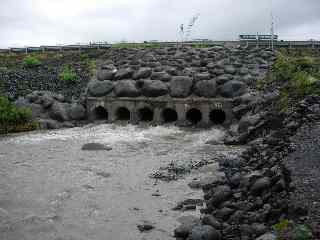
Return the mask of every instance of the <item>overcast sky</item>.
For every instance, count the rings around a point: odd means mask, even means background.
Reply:
[[[240,33],[270,33],[271,9],[273,10],[275,22],[275,30],[281,39],[291,39],[308,40],[312,38],[320,40],[320,0],[179,0],[0,0],[0,47],[4,47],[58,44],[85,43],[92,41],[106,41],[111,42],[124,40],[131,41],[156,40],[177,40],[179,36],[178,32],[180,23],[187,25],[194,14],[201,14],[194,27],[190,38],[206,38],[216,40],[236,40]]]

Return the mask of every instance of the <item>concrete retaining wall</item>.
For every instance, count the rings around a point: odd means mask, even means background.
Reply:
[[[201,126],[208,126],[216,124],[221,124],[226,125],[230,123],[232,119],[232,106],[231,102],[225,99],[208,99],[202,98],[195,99],[191,98],[185,99],[163,99],[147,98],[143,97],[139,98],[112,98],[105,97],[101,98],[87,98],[87,107],[88,115],[90,120],[100,119],[104,119],[108,122],[114,122],[118,120],[126,120],[120,118],[118,110],[122,108],[128,109],[130,113],[130,118],[128,121],[135,124],[143,120],[143,113],[140,112],[141,109],[149,109],[153,114],[151,123],[156,124],[165,124],[168,120],[164,112],[167,109],[173,109],[177,114],[177,121],[172,121],[179,125],[186,125],[191,124]],[[97,116],[96,110],[103,107],[108,114]],[[192,108],[201,112],[201,116],[197,116],[197,111],[191,112]],[[202,118],[198,121],[197,117]]]

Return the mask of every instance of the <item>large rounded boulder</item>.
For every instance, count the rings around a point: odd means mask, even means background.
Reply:
[[[114,86],[113,82],[108,80],[102,81],[94,81],[96,80],[92,81],[88,84],[88,92],[90,96],[95,97],[101,97],[106,95],[112,91],[114,87]]]
[[[194,81],[190,78],[185,76],[177,76],[173,77],[170,83],[170,94],[172,97],[183,98],[188,97],[191,93],[193,82]]]
[[[115,76],[115,80],[131,79],[129,78],[131,78],[133,74],[133,70],[130,68],[124,68],[126,69],[121,69],[116,72]]]
[[[151,73],[152,73],[152,69],[148,67],[145,67],[141,68],[133,74],[133,79],[137,80],[138,79],[144,79],[150,77]]]
[[[69,116],[71,120],[80,120],[84,119],[86,115],[86,111],[84,107],[80,104],[76,103],[72,103],[74,104],[71,104],[69,111]]]
[[[61,122],[66,121],[70,120],[69,119],[68,110],[69,112],[69,104],[65,103],[57,102],[57,101],[52,104],[52,105],[49,112],[49,116],[53,119]]]
[[[116,70],[112,70],[102,69],[98,71],[97,72],[97,79],[100,81],[109,80],[113,80],[114,76],[115,76]]]
[[[247,85],[241,81],[233,80],[223,84],[220,88],[220,92],[221,96],[228,98],[232,98],[240,96],[246,93],[247,91]]]
[[[216,96],[217,89],[216,85],[216,81],[214,80],[204,80],[196,83],[195,88],[195,93],[196,95],[201,97],[212,98]]]
[[[145,80],[143,83],[142,90],[142,94],[147,97],[157,97],[165,95],[168,93],[168,86],[164,83],[162,81],[156,80]]]
[[[190,240],[220,240],[221,238],[221,236],[219,232],[211,226],[207,225],[200,225],[194,227],[191,232]]]
[[[114,91],[116,96],[119,97],[136,97],[140,96],[140,91],[137,87],[137,85],[136,81],[130,80],[121,80],[116,83]]]

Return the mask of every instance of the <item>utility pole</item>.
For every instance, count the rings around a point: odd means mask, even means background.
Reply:
[[[274,22],[273,13],[271,10],[271,48],[273,52],[274,50]]]

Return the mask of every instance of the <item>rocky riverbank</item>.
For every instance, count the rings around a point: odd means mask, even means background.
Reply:
[[[257,239],[261,240],[277,238],[276,233],[269,232],[282,221],[286,222],[288,218],[291,227],[302,223],[314,228],[314,238],[302,238],[306,239],[317,239],[319,232],[319,214],[313,210],[319,199],[314,189],[317,185],[318,174],[312,174],[307,178],[311,166],[316,167],[314,154],[317,154],[317,140],[311,139],[305,130],[296,135],[296,131],[302,126],[316,124],[320,117],[319,106],[320,96],[308,96],[296,106],[295,110],[289,115],[280,115],[270,110],[262,117],[257,120],[248,123],[247,137],[240,136],[236,142],[233,138],[232,144],[241,143],[246,139],[249,148],[237,158],[220,160],[220,170],[224,173],[225,178],[203,186],[206,208],[202,209],[203,215],[201,219],[202,225],[197,222],[193,225],[182,225],[175,230],[175,236],[179,239]],[[281,231],[289,231],[280,239],[295,239],[294,227],[290,230],[289,226],[285,226]],[[294,136],[293,141],[299,145],[298,152],[294,152],[291,136]],[[296,183],[297,192],[292,184],[292,177]],[[272,106],[272,102],[264,101],[266,105]],[[311,152],[307,153],[305,149],[312,148]],[[231,144],[230,140],[226,139],[226,143]],[[303,198],[307,204],[302,204]],[[305,163],[304,158],[310,159]]]

